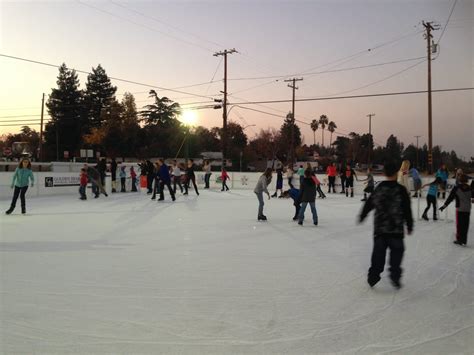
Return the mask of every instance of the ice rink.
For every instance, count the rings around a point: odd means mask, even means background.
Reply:
[[[269,222],[257,222],[257,199],[252,192],[235,190],[228,193],[202,190],[200,197],[179,195],[173,204],[167,195],[164,202],[151,201],[148,195],[126,193],[82,201],[76,196],[34,197],[27,201],[28,215],[21,216],[18,205],[13,215],[4,216],[10,201],[1,201],[0,230],[1,301],[0,306],[0,351],[5,354],[160,354],[286,353],[290,354],[317,353],[472,354],[474,347],[474,238],[472,220],[467,247],[453,245],[454,222],[416,221],[414,234],[405,238],[403,289],[394,291],[385,272],[381,281],[371,290],[365,281],[372,247],[372,215],[362,226],[355,223],[361,204],[359,195],[352,199],[339,194],[317,201],[320,226],[311,225],[309,208],[303,228],[291,220],[294,210],[291,200],[279,199],[266,200],[265,211]],[[449,208],[450,219],[454,217],[454,202]],[[412,207],[416,216],[415,199]]]

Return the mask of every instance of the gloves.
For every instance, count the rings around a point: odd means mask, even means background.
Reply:
[[[439,210],[442,211],[447,207],[443,205],[443,206],[440,207]]]

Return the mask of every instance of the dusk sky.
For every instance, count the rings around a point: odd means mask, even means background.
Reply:
[[[234,48],[239,52],[228,56],[228,79],[253,78],[246,80],[228,80],[229,102],[277,100],[291,99],[291,90],[283,80],[295,76],[305,78],[299,83],[296,98],[308,98],[421,90],[427,90],[426,42],[423,37],[421,21],[434,21],[442,26],[433,35],[440,48],[432,65],[433,89],[465,88],[474,87],[474,1],[458,0],[446,28],[446,23],[455,0],[301,1],[90,1],[0,1],[0,54],[14,56],[59,65],[65,61],[68,67],[88,71],[100,63],[110,76],[168,88],[175,88],[209,82],[214,77],[214,83],[179,89],[188,93],[217,98],[222,87],[223,64],[220,57],[213,56],[213,52]],[[368,114],[373,112],[372,127],[376,145],[384,145],[389,135],[394,134],[406,144],[415,143],[414,135],[421,135],[420,145],[426,143],[428,134],[427,94],[373,98],[296,102],[296,118],[307,123],[325,113],[338,127],[337,132],[344,134],[351,132],[364,133],[368,132]],[[57,69],[0,56],[0,133],[17,132],[21,127],[4,126],[17,118],[39,120],[42,92],[49,94],[56,85]],[[474,91],[433,93],[433,143],[447,150],[453,150],[466,159],[474,154]],[[260,128],[280,127],[284,119],[236,107],[231,110],[229,119],[242,125],[256,124],[245,131],[251,139]],[[148,87],[115,81],[118,101],[126,91],[133,93],[139,108],[151,102],[147,97]],[[198,125],[209,127],[222,125],[222,110],[198,110]],[[158,96],[167,96],[181,104],[206,101],[211,99],[157,89]],[[245,106],[283,116],[291,110],[291,102]],[[307,144],[313,144],[313,134],[308,125],[299,124]],[[351,68],[395,61],[399,63],[333,72],[338,69]],[[86,75],[80,74],[81,89],[85,87]],[[254,79],[267,76],[282,76],[278,78]],[[321,142],[321,131],[317,131],[317,142]]]

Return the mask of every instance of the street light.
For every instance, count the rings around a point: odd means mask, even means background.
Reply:
[[[242,161],[243,151],[241,151],[240,154],[240,172],[242,172]],[[253,124],[249,124],[251,125],[247,125],[242,128],[242,132],[243,131],[247,128],[250,127],[254,127],[257,125]]]

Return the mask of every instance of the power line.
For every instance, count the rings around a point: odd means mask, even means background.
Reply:
[[[0,116],[0,118],[13,118],[30,117],[39,117],[42,115],[36,114],[34,115],[16,115],[4,116]]]
[[[80,4],[87,7],[91,8],[95,10],[117,18],[124,21],[131,23],[135,25],[166,36],[189,45],[194,46],[203,50],[212,52],[212,49],[200,45],[172,35],[162,31],[158,30],[157,29],[134,21],[127,18],[102,9],[98,7],[86,3],[79,0],[75,0]]]
[[[313,101],[335,100],[374,97],[392,96],[401,95],[420,94],[429,92],[426,90],[421,90],[417,91],[410,91],[396,92],[386,93],[368,94],[362,95],[340,96],[321,97],[311,98],[307,98],[295,99],[296,102]],[[249,105],[266,104],[285,103],[292,102],[292,100],[283,99],[281,100],[252,101],[246,102],[238,102],[233,105]],[[466,88],[458,88],[444,89],[432,90],[432,92],[446,92],[461,91],[474,90],[474,87],[468,87]]]
[[[454,0],[454,2],[449,14],[448,18],[440,36],[437,42],[437,44],[439,44],[443,36],[448,25],[452,14],[456,5],[457,1],[458,0]]]
[[[109,79],[128,83],[152,88],[157,89],[164,91],[169,91],[189,95],[196,97],[199,97],[212,99],[214,98],[210,96],[200,95],[188,92],[173,89],[162,87],[156,85],[152,85],[124,79],[109,76]],[[60,68],[60,66],[54,64],[33,60],[25,58],[8,55],[0,53],[0,56],[3,57],[22,61],[56,68]],[[89,72],[73,68],[67,68],[73,70],[79,73],[88,74],[93,74]]]

